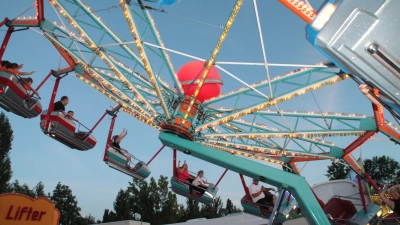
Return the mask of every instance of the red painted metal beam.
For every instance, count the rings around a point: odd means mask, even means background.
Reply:
[[[377,131],[367,131],[364,135],[359,137],[352,143],[347,147],[344,150],[344,156],[348,155],[360,146],[377,133]]]
[[[12,26],[10,27],[9,27],[5,36],[2,44],[0,50],[0,61],[1,61],[7,46],[12,33],[14,31],[14,27]]]
[[[380,127],[380,131],[382,131],[382,132],[387,134],[385,135],[391,136],[391,138],[398,140],[400,143],[400,137],[399,133],[398,133],[392,129],[392,128],[385,124],[384,124]]]
[[[108,135],[107,139],[107,143],[108,145],[111,144],[111,140],[113,132],[114,124],[115,126],[115,121],[117,117],[117,115],[113,115],[110,126]]]
[[[105,153],[103,159],[105,161],[106,161],[108,156],[107,157],[107,153],[109,146],[110,144],[111,146],[111,140],[112,142],[111,138],[113,133],[113,130],[115,122],[117,115],[115,115],[117,114],[113,115],[110,126],[107,139]]]
[[[353,160],[353,159],[349,153],[347,156],[346,154],[343,158],[357,173],[358,174],[363,174],[363,171],[361,169],[359,164]]]
[[[222,179],[228,170],[229,169],[226,169],[215,185],[213,189],[215,189]]]
[[[6,24],[6,23],[10,21],[7,17],[1,22],[0,23],[0,27],[1,27]]]
[[[321,200],[320,200],[311,187],[310,188],[317,200],[321,207],[322,209],[325,205],[325,203]]]
[[[175,149],[173,151],[173,175],[176,176],[176,170],[177,172],[176,163],[177,153]]]
[[[37,93],[39,90],[42,86],[48,79],[55,71],[54,70],[50,70],[49,74],[48,74],[44,79],[38,86],[35,90]]]
[[[154,158],[162,151],[165,146],[164,144],[156,153],[148,162],[146,165],[147,166],[151,163]]]
[[[290,164],[292,168],[295,173],[295,174],[299,175],[300,171],[298,170],[297,166],[294,162],[290,162]]]
[[[296,157],[292,157],[290,161],[291,162],[295,163],[298,162],[305,162],[319,160],[326,160],[326,158],[308,158]]]
[[[96,123],[93,127],[89,132],[89,134],[93,132],[94,130],[98,125],[104,118],[108,113],[110,111],[106,110],[104,114],[102,116]]]
[[[374,188],[377,193],[381,192],[380,191],[380,190],[376,183],[372,180],[371,176],[367,173],[364,173],[364,177],[366,178],[368,183]]]
[[[248,188],[246,185],[245,180],[244,182],[244,178],[242,174],[239,174],[241,179],[242,184],[245,191],[246,195],[249,195],[250,196]]]
[[[36,17],[39,22],[43,20],[44,18],[44,1],[42,0],[36,0]]]
[[[40,21],[36,19],[30,19],[28,20],[13,20],[10,25],[12,26],[16,26],[20,27],[24,26],[31,27],[35,26],[38,27],[40,26]]]
[[[66,61],[71,68],[74,68],[76,64],[72,57],[68,55],[65,51],[58,47],[59,46],[54,45],[61,55]]]

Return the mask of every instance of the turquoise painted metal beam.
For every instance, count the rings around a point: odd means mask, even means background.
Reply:
[[[188,153],[195,157],[249,177],[259,179],[263,182],[279,187],[286,187],[296,198],[302,211],[311,225],[329,225],[330,223],[311,190],[305,178],[280,170],[276,169],[264,164],[259,163],[224,152],[220,151],[180,138],[175,135],[161,132],[159,138],[163,144],[171,148],[179,151]]]
[[[293,79],[298,79],[298,77],[305,76],[309,76],[310,73],[322,71],[325,68],[305,68],[300,71],[296,71],[290,72],[284,75],[275,77],[271,81],[271,85],[275,85],[276,86],[279,82],[286,81]],[[216,103],[232,97],[234,97],[239,94],[243,94],[247,93],[254,92],[254,90],[248,87],[243,87],[238,90],[223,94],[215,98],[208,100],[204,102],[204,105],[208,105]],[[268,80],[264,80],[252,85],[252,88],[256,89],[260,89],[265,87],[269,85],[269,84]],[[310,83],[310,81],[305,84],[299,84],[298,89],[302,89],[301,88]],[[337,75],[333,72],[329,72],[329,77]]]
[[[212,137],[210,138],[223,137],[227,138],[231,137],[235,138],[236,137],[257,137],[266,138],[267,136],[271,138],[284,138],[289,137],[293,138],[300,137],[306,137],[309,135],[324,135],[329,136],[327,135],[338,136],[351,136],[355,134],[362,134],[368,131],[376,131],[373,129],[369,130],[353,129],[334,129],[330,130],[299,130],[295,132],[275,131],[253,132],[246,132],[226,133],[204,134],[205,137]]]
[[[339,74],[333,73],[328,76],[314,81],[310,81],[310,83],[304,84],[303,87],[298,89],[287,91],[281,94],[274,96],[275,98],[271,100],[267,101],[260,101],[254,104],[253,102],[248,106],[246,108],[242,108],[237,110],[232,110],[232,112],[224,114],[224,115],[211,122],[200,125],[196,127],[196,131],[200,131],[213,126],[225,123],[240,117],[259,111],[263,110],[264,108],[271,107],[281,102],[288,101],[288,100],[303,94],[311,90],[315,90],[320,88],[326,85],[331,85],[335,83],[348,78],[348,74]],[[214,99],[204,102],[203,105],[208,105]],[[224,95],[221,95],[221,99]],[[235,94],[235,92],[232,93]]]

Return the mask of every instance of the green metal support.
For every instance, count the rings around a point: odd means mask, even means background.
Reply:
[[[259,163],[224,152],[220,151],[180,138],[175,135],[161,132],[159,138],[163,144],[179,151],[188,153],[195,157],[247,176],[249,177],[256,178],[263,182],[279,187],[286,186],[288,191],[289,191],[295,195],[301,209],[308,221],[312,225],[329,225],[330,223],[311,190],[305,179],[306,178],[273,168],[267,165]]]

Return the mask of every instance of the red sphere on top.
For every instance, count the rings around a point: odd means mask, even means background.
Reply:
[[[177,74],[178,78],[181,82],[184,93],[187,96],[191,96],[193,95],[204,72],[206,64],[202,61],[193,61],[186,64],[180,68]],[[205,81],[201,88],[197,98],[200,102],[204,102],[206,100],[220,95],[223,83],[221,79],[220,75],[217,69],[213,66],[211,66]]]

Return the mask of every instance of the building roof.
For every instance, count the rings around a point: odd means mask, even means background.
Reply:
[[[202,218],[189,220],[187,222],[179,223],[175,223],[178,225],[210,225],[210,224],[214,225],[219,225],[219,224],[223,225],[227,224],[248,225],[266,225],[268,224],[268,220],[260,217],[251,215],[246,213],[233,213],[235,214],[230,214],[224,217],[217,218],[211,219]]]
[[[124,221],[111,222],[107,223],[102,223],[99,225],[150,225],[150,223],[138,221],[128,220]],[[100,224],[95,224],[98,225]]]

